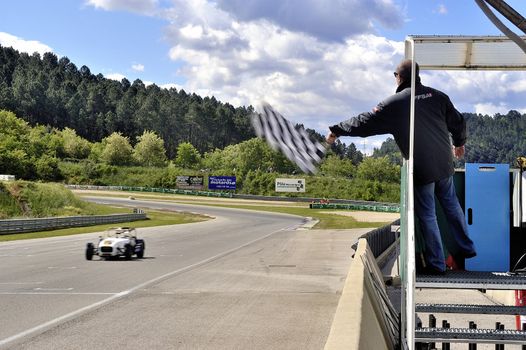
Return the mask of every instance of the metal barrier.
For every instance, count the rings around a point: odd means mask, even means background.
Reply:
[[[356,210],[360,210],[380,212],[392,212],[396,213],[400,212],[399,206],[393,205],[382,205],[368,204],[354,203],[350,204],[328,203],[329,204],[323,203],[311,203],[310,206],[311,209],[339,209]]]
[[[398,219],[390,224],[373,230],[366,233],[358,238],[365,238],[375,258],[377,258],[393,244],[396,240],[398,236],[398,232],[393,232],[392,227],[394,225],[400,225],[400,220]],[[357,241],[352,247],[356,252],[358,243]]]
[[[22,233],[76,227],[90,226],[104,224],[127,222],[141,220],[143,220],[147,218],[145,213],[134,213],[132,214],[118,214],[104,215],[82,216],[60,217],[37,218],[31,219],[18,219],[0,220],[0,235]]]

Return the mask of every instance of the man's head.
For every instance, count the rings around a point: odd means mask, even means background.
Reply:
[[[412,60],[408,59],[404,59],[406,60],[401,61],[399,65],[397,67],[395,72],[395,76],[397,80],[398,85],[402,84],[404,82],[410,82],[411,78]],[[415,62],[416,69],[416,82],[420,82],[419,71],[419,67],[418,63]]]

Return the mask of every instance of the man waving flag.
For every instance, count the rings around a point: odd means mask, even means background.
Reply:
[[[252,117],[252,124],[256,132],[257,136],[265,138],[268,144],[275,150],[281,151],[287,158],[298,166],[304,173],[315,173],[317,169],[317,165],[320,163],[326,152],[326,146],[317,141],[311,139],[305,130],[301,127],[296,127],[289,121],[276,111],[267,103],[263,103],[262,108],[262,113],[254,113]]]

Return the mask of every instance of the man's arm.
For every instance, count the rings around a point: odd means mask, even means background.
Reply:
[[[453,147],[453,153],[455,157],[455,158],[460,159],[464,156],[465,152],[465,146],[463,145],[458,147],[454,146]]]
[[[466,124],[465,120],[463,116],[460,112],[456,110],[449,98],[446,96],[447,100],[446,119],[448,130],[452,134],[453,145],[457,148],[462,146],[466,143],[467,137]],[[456,151],[455,154],[456,157]]]
[[[388,115],[390,108],[382,102],[375,107],[372,112],[365,112],[340,123],[329,127],[330,132],[326,135],[326,141],[330,144],[334,143],[337,138],[341,136],[357,136],[364,137],[383,134],[392,133],[389,129],[389,125],[391,121]]]
[[[331,131],[330,130],[326,137],[326,142],[330,145],[331,145],[335,142],[338,137],[336,134]]]

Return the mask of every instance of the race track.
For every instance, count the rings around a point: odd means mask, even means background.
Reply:
[[[304,222],[303,218],[286,215],[181,204],[165,201],[131,201],[127,199],[91,197],[100,202],[125,204],[160,209],[190,211],[210,215],[215,219],[199,223],[138,229],[138,235],[146,241],[146,258],[127,261],[84,260],[84,247],[87,242],[96,241],[99,233],[0,243],[0,321],[0,349],[127,349],[132,348],[171,349],[321,349],[325,342],[350,260],[350,246],[364,230],[312,231],[298,229]]]

